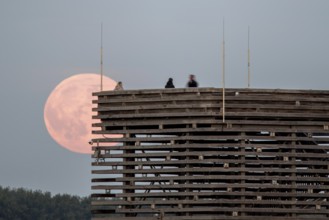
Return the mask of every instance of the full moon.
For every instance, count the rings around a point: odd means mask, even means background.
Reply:
[[[100,74],[95,74],[88,73],[84,74],[80,74],[69,77],[58,84],[48,97],[44,109],[44,119],[46,127],[51,137],[61,146],[73,152],[79,153],[90,154],[92,153],[91,146],[87,143],[93,138],[91,133],[92,129],[91,124],[95,122],[92,119],[92,92],[100,91]],[[113,90],[116,84],[116,82],[109,77],[103,76],[103,90]]]

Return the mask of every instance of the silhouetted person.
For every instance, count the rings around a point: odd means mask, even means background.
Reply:
[[[165,86],[165,88],[175,88],[174,84],[173,83],[173,79],[171,78],[169,78]]]
[[[187,87],[198,87],[198,83],[196,82],[195,77],[192,73],[189,78],[189,80],[187,84]]]
[[[123,85],[121,81],[119,81],[115,87],[114,90],[123,90]]]

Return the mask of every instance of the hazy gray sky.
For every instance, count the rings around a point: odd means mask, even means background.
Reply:
[[[225,20],[226,62],[226,87],[247,87],[247,32],[249,24],[251,31],[250,38],[252,73],[252,87],[269,88],[328,89],[329,71],[329,1],[325,0],[199,0],[89,0],[59,0],[55,1],[37,0],[0,0],[0,92],[1,108],[0,185],[44,190],[54,193],[67,193],[81,195],[90,195],[91,161],[90,156],[73,153],[57,145],[48,134],[43,121],[43,110],[47,97],[58,83],[70,76],[80,73],[99,72],[100,25],[103,21],[104,35],[104,73],[115,80],[122,80],[126,89],[162,88],[168,77],[173,77],[176,87],[185,87],[188,74],[195,74],[201,87],[221,87],[221,49],[223,16]]]

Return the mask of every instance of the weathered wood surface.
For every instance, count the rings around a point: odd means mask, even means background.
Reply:
[[[329,219],[329,91],[305,90],[235,89],[226,89],[225,123],[222,119],[222,90],[214,88],[190,88],[188,89],[169,89],[110,91],[94,93],[94,119],[99,121],[94,123],[93,155],[92,204],[93,219],[110,219],[119,220],[140,219],[147,220],[160,219],[167,220],[202,219],[267,219],[271,220],[296,219]]]

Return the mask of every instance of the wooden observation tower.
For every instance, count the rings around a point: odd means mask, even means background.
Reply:
[[[215,88],[187,88],[182,89],[133,90],[121,91],[105,91],[94,93],[96,106],[93,110],[98,123],[93,124],[93,138],[92,187],[92,207],[93,219],[130,220],[213,220],[217,219],[252,220],[329,219],[329,91],[296,90],[244,89],[225,89],[225,112],[223,107],[222,90]],[[223,123],[223,111],[226,115]]]

